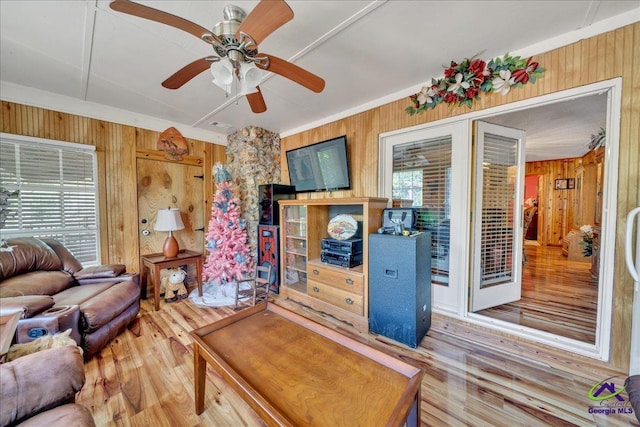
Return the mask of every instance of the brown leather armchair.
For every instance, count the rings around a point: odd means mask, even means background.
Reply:
[[[83,386],[85,382],[84,366],[82,356],[77,346],[65,346],[37,352],[0,365],[0,426],[42,426],[53,427],[86,426],[91,427],[95,425],[91,412],[85,407],[74,403],[76,394]]]

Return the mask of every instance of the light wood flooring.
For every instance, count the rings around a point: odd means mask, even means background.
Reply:
[[[595,340],[598,293],[598,281],[592,278],[589,271],[590,263],[569,260],[563,256],[561,247],[544,247],[525,245],[525,252],[527,259],[523,266],[522,279],[522,298],[518,301],[479,311],[479,314],[562,336],[593,344]]]
[[[618,426],[639,425],[631,414],[590,414],[588,408],[599,405],[588,399],[588,392],[596,382],[612,376],[616,387],[622,387],[624,373],[612,371],[589,359],[563,354],[555,350],[494,334],[435,314],[432,327],[416,351],[375,335],[358,333],[346,326],[287,301],[279,303],[356,339],[422,368],[426,374],[422,385],[421,420],[424,426]],[[204,412],[197,417],[194,410],[193,347],[188,331],[233,314],[232,308],[200,308],[187,300],[167,304],[162,300],[160,311],[153,311],[151,300],[144,300],[138,318],[100,353],[86,363],[86,383],[76,400],[91,409],[98,426],[257,426],[264,425],[251,409],[210,368],[207,379]]]

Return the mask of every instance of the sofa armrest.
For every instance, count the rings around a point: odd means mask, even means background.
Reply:
[[[0,399],[2,406],[0,413],[0,425],[6,425],[11,424],[62,404],[74,402],[76,393],[81,389],[85,382],[83,359],[78,346],[65,346],[45,350],[28,355],[7,363],[0,365]]]
[[[118,283],[124,281],[133,281],[137,285],[139,285],[139,273],[125,273],[118,276],[112,277],[97,277],[85,278],[81,280],[78,280],[78,284],[82,285],[86,284],[99,283],[111,282],[112,283]]]
[[[104,264],[106,265],[101,265],[83,268],[83,269],[73,274],[73,275],[78,281],[86,279],[103,278],[110,278],[117,277],[121,275],[126,272],[126,266],[122,264]]]

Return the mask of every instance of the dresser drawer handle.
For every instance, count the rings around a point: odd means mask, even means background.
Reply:
[[[347,278],[345,281],[348,285],[352,285],[354,282],[351,278]]]
[[[312,292],[319,293],[320,289],[317,287],[315,286],[311,289],[314,291]]]
[[[348,305],[352,305],[354,304],[354,300],[348,297],[346,299],[345,297],[345,301]]]
[[[316,276],[320,274],[319,270],[315,269],[312,270],[314,271],[312,271],[315,276],[316,274]]]

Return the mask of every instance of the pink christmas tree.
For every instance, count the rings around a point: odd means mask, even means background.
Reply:
[[[245,220],[241,218],[239,203],[233,193],[233,183],[230,175],[226,168],[220,164],[214,165],[216,180],[216,192],[212,208],[212,212],[206,237],[208,255],[203,267],[202,275],[204,282],[212,281],[219,285],[223,285],[234,280],[241,280],[244,274],[252,271],[253,263],[248,242],[248,237]]]

